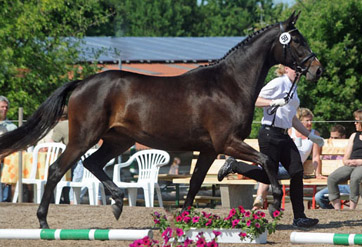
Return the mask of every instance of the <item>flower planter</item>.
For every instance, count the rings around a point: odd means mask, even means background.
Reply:
[[[213,231],[218,231],[222,233],[217,238],[217,242],[220,243],[246,243],[265,244],[267,241],[267,231],[261,234],[256,238],[252,240],[250,238],[246,237],[244,239],[240,239],[239,235],[241,231],[240,229],[209,229],[202,228],[198,229],[191,229],[187,231],[186,230],[185,237],[197,242],[197,235],[201,232],[205,233],[202,235],[204,236],[206,241],[210,241],[215,238]],[[185,239],[181,238],[180,238],[181,241]]]

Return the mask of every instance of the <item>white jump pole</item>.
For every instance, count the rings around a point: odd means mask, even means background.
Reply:
[[[323,233],[303,232],[292,232],[290,236],[290,239],[291,243],[298,244],[323,244],[344,245],[362,245],[362,234],[349,234],[327,233]]]
[[[142,230],[130,229],[113,229],[109,230],[105,229],[0,229],[0,239],[30,239],[37,240],[41,239],[54,240],[129,240],[131,241],[144,238],[145,237],[153,238],[153,232],[149,229]]]

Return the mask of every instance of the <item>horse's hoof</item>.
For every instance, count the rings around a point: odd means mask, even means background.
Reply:
[[[116,219],[117,220],[118,220],[122,212],[123,208],[123,204],[120,204],[120,206],[117,202],[116,204],[113,204],[112,207],[112,211]]]
[[[49,229],[49,224],[48,226],[47,222],[40,222],[40,228],[43,229]]]

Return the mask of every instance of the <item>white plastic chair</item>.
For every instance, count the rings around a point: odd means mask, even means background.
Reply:
[[[64,151],[66,147],[63,143],[56,143],[44,143],[36,145],[33,150],[32,154],[33,158],[31,170],[29,178],[23,178],[22,181],[23,184],[34,184],[35,188],[34,189],[34,201],[39,204],[41,200],[44,191],[44,187],[46,183],[48,175],[48,168],[60,155]],[[38,164],[38,155],[41,150],[46,150],[46,158],[44,166],[44,178],[37,178]],[[19,194],[19,182],[18,182],[15,190],[13,199],[13,203],[17,202]]]
[[[59,204],[62,191],[64,187],[72,187],[73,191],[74,204],[80,204],[81,191],[83,187],[88,189],[89,205],[98,205],[98,194],[100,191],[101,195],[102,204],[106,206],[106,194],[103,185],[88,169],[84,168],[83,171],[82,181],[78,182],[72,181],[66,181],[64,177],[57,185],[55,196],[55,204]],[[93,153],[98,150],[95,148],[91,148],[82,156],[81,160],[84,160]],[[106,166],[113,164],[114,160],[115,159],[111,159]]]
[[[134,154],[129,158],[127,162],[122,163],[114,165],[113,180],[118,187],[128,189],[129,206],[136,206],[137,192],[138,188],[142,188],[144,192],[145,202],[146,207],[153,207],[154,203],[154,190],[156,189],[157,194],[160,207],[163,207],[161,192],[160,188],[158,184],[158,175],[160,167],[168,164],[170,159],[170,155],[166,152],[161,150],[151,150],[145,150],[139,151]],[[138,164],[139,174],[137,182],[122,182],[120,176],[120,169],[131,165],[134,160],[136,160]]]
[[[55,203],[58,204],[60,203],[61,194],[64,187],[72,187],[73,191],[74,204],[80,204],[81,189],[84,187],[88,189],[89,201],[89,205],[97,205],[98,199],[98,193],[100,188],[102,204],[106,206],[106,198],[105,191],[103,185],[88,169],[84,168],[83,171],[82,181],[78,182],[72,181],[66,181],[64,177],[57,185],[56,192],[56,196]],[[82,161],[84,160],[98,149],[90,149],[81,157]],[[115,160],[113,159],[107,163],[110,164]]]

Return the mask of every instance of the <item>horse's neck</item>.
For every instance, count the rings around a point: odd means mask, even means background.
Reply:
[[[225,63],[229,65],[226,66],[232,66],[233,68],[227,71],[232,71],[235,81],[241,89],[245,90],[245,88],[248,88],[255,101],[263,85],[269,70],[272,66],[276,64],[271,53],[271,45],[273,40],[275,40],[277,33],[276,31],[271,29],[266,31],[254,40],[249,43],[244,46],[246,47],[241,47],[236,50],[225,59]]]

